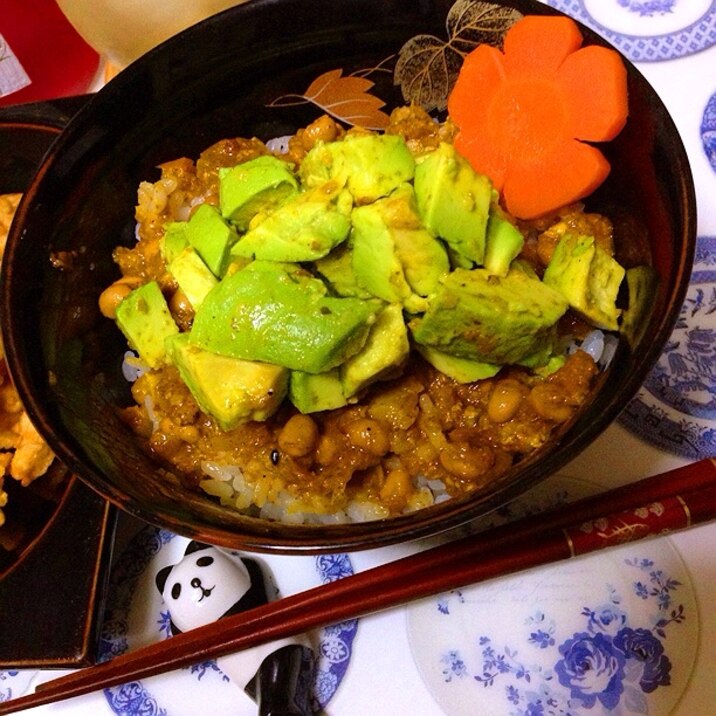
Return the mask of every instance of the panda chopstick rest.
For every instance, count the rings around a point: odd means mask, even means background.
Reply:
[[[230,554],[211,546],[192,541],[188,546],[182,559],[176,564],[165,567],[158,572],[155,581],[170,615],[172,634],[184,632],[210,623],[227,616],[252,609],[275,599],[278,595],[277,590],[256,560],[243,556]],[[314,655],[306,637],[295,637],[266,644],[217,659],[219,668],[257,702],[259,716],[310,716],[314,714],[311,689],[313,683]]]

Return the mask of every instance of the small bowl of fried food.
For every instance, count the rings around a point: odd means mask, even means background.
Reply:
[[[0,343],[0,576],[16,565],[27,548],[43,529],[54,512],[67,486],[67,474],[65,469],[54,463],[54,455],[29,419],[9,375]],[[59,128],[47,125],[6,121],[0,123],[0,153],[2,157],[0,169],[0,259],[4,252],[7,236],[24,188],[29,182],[45,151],[59,133]]]
[[[3,637],[0,641],[0,668],[62,668],[91,664],[97,652],[95,621],[109,555],[113,511],[103,499],[74,476],[57,457],[35,427],[12,381],[3,351],[0,366],[0,613],[13,616],[3,621]],[[5,242],[22,196],[29,185],[48,148],[84,101],[82,97],[4,107],[0,113],[0,256],[4,256]],[[36,619],[39,610],[44,619]]]
[[[4,265],[2,307],[11,372],[39,430],[63,461],[100,494],[139,518],[206,542],[247,550],[309,553],[367,548],[434,535],[497,509],[553,473],[593,441],[631,400],[670,335],[686,290],[695,241],[694,191],[688,164],[677,130],[656,93],[627,60],[589,29],[536,1],[414,3],[362,0],[346,4],[255,1],[219,14],[171,39],[130,65],[97,94],[66,128],[22,202]],[[293,30],[278,32],[289,16]]]

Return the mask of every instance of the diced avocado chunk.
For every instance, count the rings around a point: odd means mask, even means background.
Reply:
[[[205,203],[199,206],[192,215],[186,225],[186,236],[190,245],[195,249],[206,265],[215,276],[220,277],[225,273],[228,261],[230,247],[238,240],[238,234],[222,217],[219,211],[216,207]]]
[[[178,333],[178,328],[173,319],[157,281],[152,281],[133,290],[118,306],[116,314],[116,322],[131,347],[138,352],[141,360],[151,368],[158,368],[166,362],[165,339]]]
[[[497,206],[493,206],[488,220],[486,236],[486,243],[484,261],[484,266],[487,271],[498,276],[506,276],[512,262],[520,253],[524,244],[524,237],[517,227],[509,221]]]
[[[306,293],[321,297],[328,295],[328,287],[321,281],[316,279],[311,272],[305,269],[301,264],[288,262],[277,262],[261,260],[256,260],[248,263],[240,270],[261,275],[255,281],[282,281],[287,277]]]
[[[324,373],[314,374],[298,371],[291,371],[289,385],[289,399],[298,410],[305,414],[334,409],[344,406],[348,402],[344,395],[338,367]]]
[[[399,370],[408,356],[410,349],[407,328],[403,319],[402,308],[399,304],[392,304],[383,309],[376,319],[371,329],[365,344],[361,351],[348,359],[340,368],[344,395],[350,397],[354,395],[371,384],[387,377],[393,377]]]
[[[567,309],[567,302],[558,291],[544,284],[525,271],[514,268],[504,277],[493,276],[483,268],[468,270],[458,268],[448,275],[437,292],[430,300],[430,304],[424,316],[411,321],[412,334],[416,342],[455,356],[497,365],[518,364],[533,367],[545,364],[549,359],[556,341],[556,323]]]
[[[199,307],[208,293],[218,282],[215,276],[209,269],[197,252],[192,247],[187,247],[168,265],[168,269],[189,301],[194,311]]]
[[[393,233],[373,204],[354,208],[352,215],[353,230],[351,234],[352,256],[352,266],[359,284],[373,295],[391,303],[404,303],[414,294],[407,281],[403,267],[395,249]]]
[[[475,267],[475,262],[467,258],[453,249],[449,244],[446,244],[446,248],[450,263],[451,269],[460,268],[470,269]]]
[[[474,360],[453,356],[431,347],[418,344],[416,348],[426,361],[439,371],[447,376],[460,383],[470,383],[492,377],[499,372],[501,366]]]
[[[544,274],[543,282],[561,293],[566,299],[573,310],[584,317],[594,325],[605,330],[618,330],[618,319],[621,312],[616,303],[618,291],[625,274],[624,268],[595,242],[592,236],[565,234],[558,243]]]
[[[202,411],[214,417],[222,429],[227,430],[247,421],[264,421],[273,414],[287,394],[289,371],[279,366],[227,357],[211,353],[193,345],[188,334],[184,333],[172,337],[167,342],[167,349],[172,364],[176,366],[182,379],[189,389]]]
[[[337,245],[346,239],[350,230],[350,213],[352,206],[352,199],[350,194],[332,182],[315,189],[300,193],[289,199],[249,230],[232,248],[231,255],[265,260],[297,262],[314,260],[326,255]]]
[[[403,138],[398,135],[367,134],[348,134],[343,139],[333,142],[318,142],[308,153],[301,163],[299,173],[302,183],[309,188],[319,186],[328,181],[333,181],[349,190],[357,204],[367,204],[387,195],[403,183],[414,179],[415,161]]]
[[[393,233],[394,243],[398,257],[402,264],[407,282],[413,291],[420,296],[427,296],[437,290],[440,280],[449,270],[449,262],[446,250],[442,244],[426,230],[420,229],[394,228]]]
[[[333,291],[339,296],[348,297],[369,298],[373,295],[360,285],[353,269],[351,248],[346,242],[337,247],[324,257],[317,260],[313,264],[317,273],[327,281]]]
[[[181,221],[177,221],[166,224],[165,233],[160,242],[160,250],[163,257],[168,264],[182,252],[189,244],[187,233],[187,222]]]
[[[628,304],[622,315],[621,332],[633,348],[639,342],[648,325],[649,310],[654,306],[654,300],[659,283],[659,276],[651,266],[641,265],[626,269],[626,278],[628,290]]]
[[[427,296],[436,290],[440,280],[450,269],[448,255],[444,245],[422,226],[421,219],[418,213],[413,186],[407,183],[402,185],[389,196],[375,202],[373,206],[380,214],[391,231],[396,253],[404,269],[406,281],[414,292],[421,296]]]
[[[310,373],[322,373],[338,365],[362,348],[375,315],[382,305],[379,301],[332,297],[325,294],[325,286],[321,280],[289,273],[282,265],[256,261],[245,268],[224,278],[207,296],[196,313],[191,333],[193,343],[209,351],[228,356],[271,363]],[[257,271],[256,264],[264,264]]]
[[[486,229],[492,194],[492,187],[488,178],[475,172],[467,161],[459,155],[452,145],[442,142],[437,149],[423,157],[416,167],[414,184],[418,208],[424,224],[433,234],[442,238],[457,252],[477,264],[482,264],[484,259]]]
[[[551,357],[545,365],[534,368],[532,372],[540,377],[545,378],[554,373],[565,365],[566,361],[566,356],[563,354],[556,354]]]
[[[245,231],[253,217],[259,213],[272,210],[298,190],[296,177],[287,163],[271,155],[263,155],[230,168],[219,169],[219,202],[222,215],[236,225],[240,231]]]
[[[359,283],[374,295],[390,302],[402,302],[410,312],[421,312],[427,305],[420,297],[425,297],[437,289],[440,280],[449,270],[449,260],[444,246],[422,226],[415,205],[413,189],[409,184],[403,184],[389,196],[368,205],[355,208],[353,214],[352,246],[353,250],[353,268]]]

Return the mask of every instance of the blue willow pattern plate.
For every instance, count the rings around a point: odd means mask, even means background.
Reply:
[[[637,395],[618,419],[624,426],[665,450],[693,459],[716,456],[716,237],[699,237],[689,289],[674,331],[662,355]]]
[[[629,546],[552,567],[451,592],[419,602],[408,609],[408,629],[411,648],[421,676],[440,707],[452,716],[467,716],[475,713],[475,704],[480,703],[480,712],[508,716],[553,716],[664,714],[669,714],[683,693],[694,665],[698,640],[698,613],[687,570],[668,538],[663,538],[641,546]]]
[[[709,99],[703,112],[700,131],[703,149],[711,168],[716,172],[716,91]]]
[[[713,0],[545,0],[547,4],[560,10],[589,26],[609,41],[631,60],[637,62],[654,62],[674,59],[698,53],[716,44],[716,11]]]
[[[155,574],[163,565],[175,563],[182,555],[188,540],[163,530],[148,526],[137,533],[115,563],[111,576],[100,650],[100,659],[106,660],[137,647],[169,637],[169,617],[154,583]],[[174,673],[104,690],[108,705],[117,716],[163,716],[195,713],[195,704],[201,700],[202,689],[211,693],[212,715],[255,714],[255,705],[220,669],[215,661],[208,661]],[[316,707],[323,708],[335,694],[348,668],[358,624],[357,620],[351,620],[321,630],[312,639],[317,648],[317,663],[314,696]],[[347,554],[335,554],[300,560],[309,570],[295,569],[296,557],[287,566],[283,562],[287,557],[268,555],[262,558],[284,595],[316,584],[316,577],[323,583],[351,575],[353,568]]]

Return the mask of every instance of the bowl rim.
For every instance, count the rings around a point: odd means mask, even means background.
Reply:
[[[666,311],[659,317],[657,330],[650,345],[630,375],[625,377],[619,400],[614,398],[603,404],[598,418],[576,435],[568,431],[559,438],[557,451],[551,444],[549,455],[538,452],[519,464],[520,480],[498,480],[490,491],[477,500],[473,497],[448,501],[438,506],[383,520],[343,524],[335,526],[278,524],[247,517],[247,532],[227,534],[221,527],[203,523],[192,528],[165,510],[156,511],[130,500],[94,466],[86,464],[54,429],[47,410],[37,397],[31,377],[24,371],[22,363],[23,339],[13,327],[10,295],[15,289],[12,274],[3,267],[1,278],[0,327],[7,338],[8,366],[31,418],[61,460],[84,481],[109,501],[142,520],[209,543],[256,552],[313,553],[372,548],[429,536],[454,528],[502,505],[535,485],[570,461],[611,424],[628,400],[636,394],[650,368],[656,363],[677,319],[685,296],[696,243],[696,201],[694,184],[684,144],[667,108],[641,72],[617,49],[631,77],[648,87],[673,140],[672,148],[680,180],[679,192],[684,222],[681,234],[683,242],[674,270],[680,282],[670,295]],[[90,99],[71,121],[51,147],[18,209],[19,220],[8,238],[8,252],[11,264],[17,243],[21,241],[28,208],[38,193],[42,192],[44,178],[59,157],[81,139],[94,111],[99,107],[116,104],[137,73],[149,68],[155,60],[169,57],[201,33],[220,32],[224,19],[269,16],[280,4],[299,12],[303,4],[297,0],[254,0],[215,15],[171,38],[139,58]],[[587,42],[596,42],[612,48],[609,42],[575,19]],[[499,4],[532,8],[534,0],[508,0]],[[538,3],[537,13],[563,15],[559,10]],[[368,3],[361,0],[347,5],[354,9]],[[321,5],[331,5],[327,0],[320,0]]]

